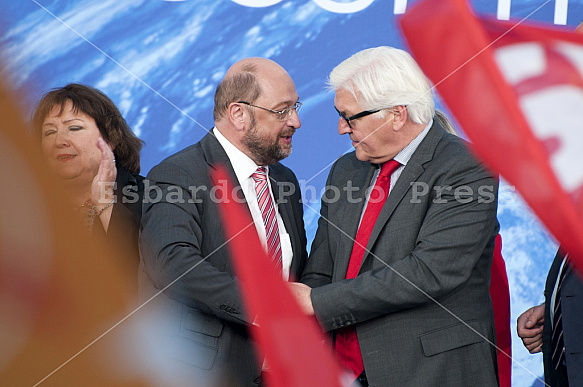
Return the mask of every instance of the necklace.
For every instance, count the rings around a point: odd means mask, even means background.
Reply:
[[[115,199],[108,204],[103,207],[104,208],[99,209],[90,202],[91,201],[86,201],[80,208],[87,208],[83,215],[83,223],[91,232],[95,221],[95,218],[99,216],[102,212],[114,204]]]
[[[94,207],[90,201],[86,201],[82,206],[81,204],[81,209],[86,209],[83,214],[83,224],[87,227],[89,231],[92,231],[93,226],[97,212],[95,206]]]

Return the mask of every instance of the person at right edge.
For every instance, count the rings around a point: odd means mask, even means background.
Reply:
[[[288,284],[305,312],[316,316],[324,330],[333,332],[335,351],[343,364],[362,386],[460,386],[498,386],[493,310],[489,293],[490,273],[495,242],[499,227],[496,217],[498,182],[473,156],[463,140],[446,132],[434,118],[435,108],[429,82],[408,52],[390,47],[377,47],[356,53],[336,67],[330,75],[329,84],[336,93],[334,103],[339,115],[338,132],[349,136],[356,151],[342,156],[332,167],[326,185],[331,188],[323,198],[318,227],[301,283]],[[386,165],[395,165],[396,169],[386,171]],[[370,197],[365,194],[371,186]]]
[[[548,272],[544,292],[545,300],[543,304],[529,308],[517,318],[517,333],[526,348],[532,354],[543,352],[543,360],[545,384],[552,387],[583,386],[583,282],[579,275],[574,271],[566,253],[559,249]],[[574,30],[578,33],[583,33],[583,21]]]
[[[543,304],[530,308],[519,316],[517,320],[517,334],[522,340],[525,347],[533,354],[543,351],[543,359],[545,383],[551,387],[578,386],[583,386],[583,282],[569,262],[568,255],[559,250],[555,257],[548,274],[544,292],[545,300]]]

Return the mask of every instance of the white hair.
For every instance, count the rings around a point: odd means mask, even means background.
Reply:
[[[379,114],[384,115],[386,111],[382,110],[401,105],[406,106],[410,119],[417,124],[429,123],[435,113],[435,106],[429,81],[412,57],[405,51],[390,47],[382,46],[363,50],[353,55],[334,68],[329,77],[328,84],[331,89],[335,91],[342,89],[349,90],[358,103],[366,110],[380,110]]]

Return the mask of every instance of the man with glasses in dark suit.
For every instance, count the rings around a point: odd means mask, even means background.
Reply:
[[[284,279],[299,278],[307,258],[302,204],[298,182],[293,172],[278,162],[292,153],[292,135],[301,126],[298,112],[301,106],[293,81],[285,70],[275,62],[261,58],[248,58],[235,63],[228,71],[216,90],[214,112],[215,126],[201,141],[170,157],[152,169],[147,178],[151,188],[144,204],[140,242],[142,271],[149,278],[143,281],[145,296],[164,290],[153,302],[158,303],[168,316],[160,330],[164,341],[177,344],[167,350],[182,370],[189,367],[196,371],[191,382],[206,385],[252,386],[258,384],[261,367],[255,356],[247,327],[255,320],[245,310],[239,289],[239,281],[234,270],[218,207],[225,194],[220,193],[221,182],[212,180],[208,172],[220,166],[225,167],[236,187],[235,198],[246,204],[267,253],[280,270]]]

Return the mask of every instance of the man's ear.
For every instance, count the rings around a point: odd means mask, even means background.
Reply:
[[[393,108],[394,115],[393,120],[393,126],[395,130],[399,130],[404,126],[407,121],[408,117],[408,112],[405,105],[400,105]]]
[[[246,120],[248,115],[248,111],[239,103],[234,103],[229,104],[228,111],[228,116],[231,123],[237,130],[244,130],[246,126]]]

